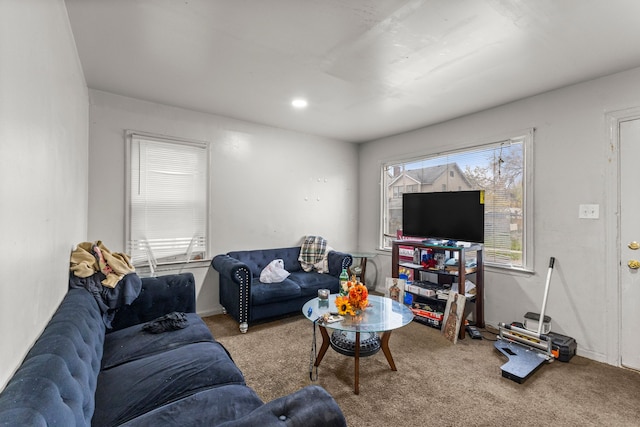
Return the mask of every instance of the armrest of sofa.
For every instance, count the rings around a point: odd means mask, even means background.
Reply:
[[[116,313],[110,332],[141,323],[147,322],[173,312],[180,312],[191,313],[195,312],[196,306],[195,280],[192,273],[181,273],[155,277],[143,278],[141,291],[138,297],[129,305],[120,308]]]
[[[329,274],[338,278],[343,268],[347,268],[352,265],[353,259],[351,255],[346,253],[335,251],[330,251],[328,254],[328,258]]]
[[[226,254],[222,254],[214,257],[212,261],[212,265],[215,270],[219,272],[220,276],[227,278],[239,285],[250,284],[251,274],[249,267],[244,263]]]
[[[248,326],[250,303],[249,305],[252,275],[249,267],[241,261],[226,254],[222,254],[214,257],[212,261],[212,267],[219,272],[219,294],[220,302],[226,312],[235,318],[240,324],[240,331],[246,333]]]
[[[312,385],[286,396],[271,401],[256,409],[240,419],[221,424],[221,427],[252,427],[258,425],[262,427],[280,427],[284,426],[291,427],[324,427],[328,426],[337,427],[346,427],[346,420],[341,410],[331,395],[320,386]]]

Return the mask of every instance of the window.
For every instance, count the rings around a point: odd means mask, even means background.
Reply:
[[[457,190],[457,191],[485,189],[485,263],[489,265],[527,270],[532,264],[532,250],[527,250],[527,244],[531,239],[531,222],[527,215],[531,210],[530,165],[533,129],[524,134],[503,140],[469,147],[461,150],[424,156],[399,162],[382,164],[382,195],[381,248],[390,249],[392,241],[402,228],[402,192],[425,192]]]
[[[153,269],[155,265],[203,259],[207,259],[208,213],[208,175],[209,156],[208,145],[203,142],[188,141],[134,132],[127,132],[127,236],[127,249],[135,266],[148,264]]]

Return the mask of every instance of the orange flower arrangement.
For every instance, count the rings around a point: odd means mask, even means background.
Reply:
[[[351,280],[347,282],[346,289],[341,289],[341,295],[337,296],[335,302],[336,306],[340,315],[348,314],[354,316],[359,312],[365,309],[369,305],[368,298],[368,289],[361,283],[356,281],[355,276],[352,276]]]

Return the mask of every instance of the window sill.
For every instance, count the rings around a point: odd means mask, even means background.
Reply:
[[[202,260],[197,260],[186,262],[186,261],[162,263],[157,265],[154,274],[156,276],[160,273],[177,272],[175,271],[181,272],[186,269],[203,268],[208,268],[211,264],[212,259],[204,259]],[[136,272],[140,277],[151,277],[151,268],[147,265],[138,265],[140,266],[135,266]]]
[[[511,274],[532,275],[536,273],[534,271],[520,267],[517,267],[497,264],[485,263],[485,271],[489,271],[497,273],[507,274]]]

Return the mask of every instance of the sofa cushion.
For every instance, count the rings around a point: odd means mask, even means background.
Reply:
[[[300,287],[300,296],[306,296],[310,298],[317,297],[317,290],[325,288],[330,290],[333,293],[338,293],[339,279],[331,275],[311,272],[310,273],[300,272],[290,274],[289,279]]]
[[[271,401],[256,409],[245,417],[220,424],[220,427],[244,427],[249,426],[272,427],[294,426],[317,427],[347,427],[346,421],[341,410],[333,398],[321,386],[311,385],[294,392]]]
[[[262,305],[285,300],[294,299],[301,296],[301,290],[299,285],[294,281],[288,278],[279,283],[263,283],[256,280],[252,283],[251,290],[251,305]]]
[[[102,369],[108,369],[118,365],[170,349],[197,342],[213,342],[214,340],[208,328],[198,315],[194,313],[187,313],[188,326],[182,329],[156,334],[149,333],[143,330],[144,326],[150,322],[139,324],[107,334],[105,338],[102,362]]]
[[[164,426],[194,426],[198,425],[209,426],[217,425],[224,422],[241,418],[250,413],[264,404],[253,389],[242,385],[232,384],[201,391],[156,409],[140,416],[124,424],[123,426],[147,426],[151,427]]]
[[[245,384],[243,375],[231,359],[222,345],[216,342],[202,342],[186,345],[125,363],[100,372],[96,393],[96,407],[92,423],[101,426],[117,425],[171,402],[184,398],[202,390],[227,384]]]

